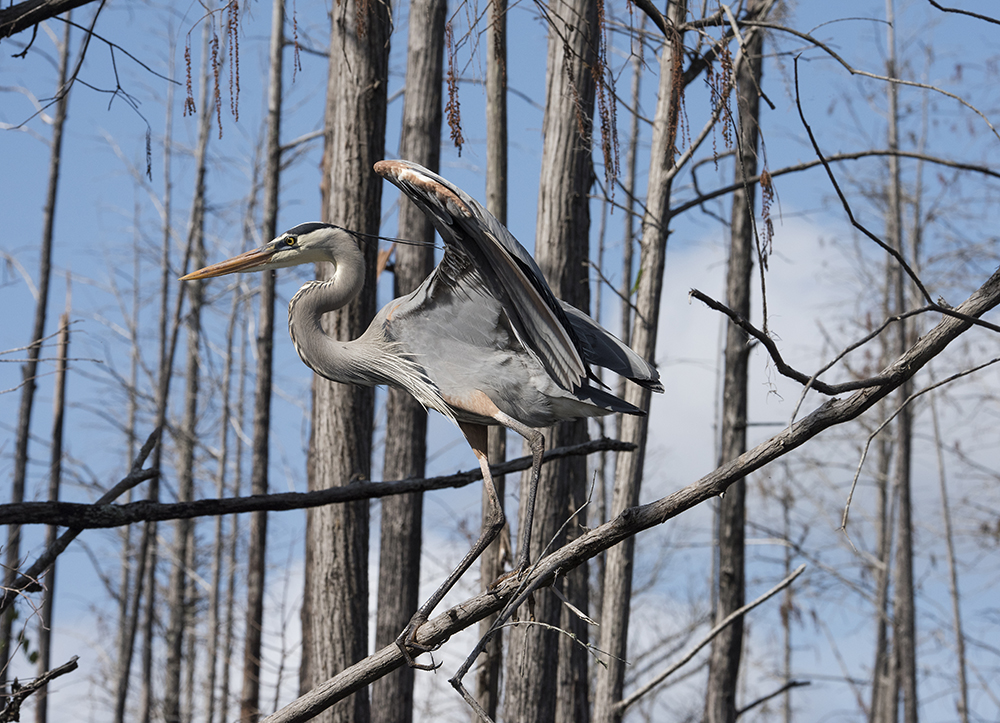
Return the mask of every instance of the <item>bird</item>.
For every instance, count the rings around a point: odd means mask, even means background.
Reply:
[[[313,222],[296,225],[262,247],[184,275],[181,280],[205,279],[239,272],[258,272],[316,262],[330,261],[335,269],[330,279],[305,283],[289,302],[289,334],[302,361],[318,375],[334,381],[365,386],[390,385],[407,391],[427,409],[439,412],[460,427],[481,467],[489,509],[480,537],[437,591],[415,613],[396,641],[409,666],[431,668],[415,662],[409,650],[432,650],[416,641],[417,631],[444,596],[499,533],[506,519],[489,470],[487,427],[500,424],[524,437],[532,452],[532,463],[526,513],[512,573],[520,577],[529,569],[532,516],[545,442],[541,429],[560,421],[619,413],[642,415],[646,412],[603,389],[590,366],[604,367],[652,391],[663,392],[657,369],[579,309],[555,298],[535,260],[504,226],[473,198],[441,176],[405,159],[376,162],[374,171],[395,185],[429,217],[446,246],[441,261],[417,289],[384,305],[361,336],[351,341],[333,338],[320,326],[323,315],[346,305],[361,292],[366,264],[360,247],[369,237],[332,224]]]

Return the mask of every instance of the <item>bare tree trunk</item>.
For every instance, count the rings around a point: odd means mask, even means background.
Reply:
[[[69,337],[69,308],[60,318],[53,410],[48,496],[49,501],[59,500],[62,458],[67,364]],[[37,647],[38,655],[37,667],[40,676],[51,668],[51,633],[53,621],[56,574],[56,564],[54,560],[45,575],[45,587],[42,603]],[[43,686],[35,695],[35,723],[47,723],[48,686]],[[58,527],[47,526],[45,546],[50,548],[56,541]],[[67,292],[67,308],[69,305],[69,296]],[[64,35],[64,43],[69,38]]]
[[[437,172],[440,163],[443,63],[446,0],[413,0],[410,5],[407,69],[399,155]],[[419,604],[419,582],[422,528],[423,493],[413,493],[384,498],[381,503],[381,531],[376,638],[377,649],[390,644],[407,624]],[[424,476],[426,459],[427,411],[403,390],[388,388],[384,476],[389,480]],[[411,201],[400,199],[398,236],[427,245],[397,244],[395,248],[394,296],[399,297],[416,289],[434,268],[434,228],[427,216]],[[373,684],[372,718],[381,723],[409,723],[413,718],[414,669],[405,665]]]
[[[716,624],[745,604],[745,480],[740,480],[731,485],[718,506],[718,583]],[[736,458],[746,450],[747,394],[747,375],[750,347],[747,334],[730,321],[727,325],[722,402],[719,465]],[[744,42],[742,59],[736,70],[736,97],[739,111],[735,178],[738,183],[758,174],[757,154],[759,105],[758,89],[761,77],[763,36],[761,32],[748,32]],[[740,616],[716,636],[711,644],[704,719],[710,723],[734,723],[737,715],[736,698],[743,639],[743,620]],[[727,277],[727,306],[744,318],[750,318],[750,293],[755,235],[755,185],[751,184],[733,193],[731,240]],[[747,8],[748,14],[757,15],[768,0],[751,0]]]
[[[189,547],[193,536],[193,521],[179,519],[175,526],[173,564],[168,591],[169,618],[166,631],[166,653],[163,709],[165,721],[171,723],[181,722],[181,692],[182,654],[189,606],[187,598],[188,582]],[[197,435],[198,402],[200,369],[200,318],[203,296],[203,281],[189,283],[190,309],[186,317],[188,330],[185,378],[186,383],[184,409],[179,435],[178,502],[193,500],[194,484],[194,457]],[[200,104],[199,134],[195,160],[197,177],[188,230],[192,264],[199,269],[204,263],[203,241],[207,162],[207,149],[211,121],[209,44],[210,26],[205,24],[202,49],[203,59],[201,73],[202,89]]]
[[[593,182],[591,132],[595,90],[596,48],[600,32],[596,4],[587,0],[559,0],[551,7],[547,65],[547,94],[543,130],[544,140],[534,255],[556,296],[588,312],[590,299],[586,262],[589,251],[589,190]],[[521,626],[511,630],[506,683],[505,718],[525,723],[532,721],[586,721],[589,715],[586,651],[579,644],[587,640],[586,624],[563,607],[553,592],[545,591],[536,595],[535,620],[572,632],[580,642],[542,626]],[[557,548],[577,535],[585,519],[559,530],[575,511],[585,503],[587,492],[586,459],[574,458],[545,466],[540,474],[530,549],[536,558],[550,542]],[[577,420],[552,427],[546,434],[546,444],[553,447],[579,443],[587,438],[587,420]],[[580,609],[587,611],[587,565],[572,570],[562,581],[564,595]],[[530,475],[524,474],[521,499],[527,499],[526,486]]]
[[[388,3],[344,3],[333,6],[329,79],[325,128],[324,172],[321,187],[325,218],[362,233],[377,234],[380,220],[381,181],[372,171],[373,164],[383,156],[390,19]],[[368,503],[364,501],[311,510],[307,513],[305,573],[306,577],[303,610],[303,666],[300,681],[306,689],[362,658],[367,650],[368,592]],[[374,397],[374,390],[331,382],[316,376],[313,385],[312,424],[308,469],[309,490],[345,485],[369,477]],[[325,317],[324,329],[338,339],[354,339],[366,329],[375,313],[374,265],[376,246],[368,242],[363,249],[367,265],[366,282],[359,297],[349,305]],[[322,721],[368,721],[370,713],[367,691],[360,691],[318,717]],[[330,278],[330,265],[324,262],[316,268],[320,279]]]
[[[224,534],[224,516],[220,515],[215,517],[208,603],[206,658],[207,673],[204,689],[204,723],[214,723],[218,670],[219,637],[221,630],[219,608],[226,542]],[[229,449],[229,433],[232,416],[232,392],[233,358],[236,328],[241,318],[241,295],[234,293],[226,333],[224,366],[220,393],[222,406],[219,429],[219,445],[216,470],[216,495],[220,498],[225,497],[226,489],[227,468],[230,460]]]
[[[894,485],[897,491],[899,507],[893,609],[893,649],[900,689],[902,693],[904,719],[910,723],[918,723],[916,668],[915,602],[914,597],[911,486],[912,413],[910,405],[905,405],[896,417],[896,459]],[[890,154],[886,240],[905,258],[902,223],[902,191],[898,156]],[[889,150],[894,151],[899,149],[898,125],[899,119],[897,85],[891,82],[887,86],[889,97]],[[897,78],[893,0],[886,0],[888,60],[887,76]],[[896,266],[893,271],[896,313],[900,313],[907,308],[907,279],[901,267]],[[898,324],[897,353],[909,346],[909,321],[903,318]],[[899,388],[899,401],[907,399],[913,390],[912,381],[908,379]],[[895,719],[895,704],[888,718]]]
[[[185,634],[185,656],[182,667],[184,672],[183,697],[181,708],[181,723],[192,723],[194,714],[195,682],[195,673],[198,668],[197,658],[200,648],[197,632],[197,612],[202,607],[199,597],[199,591],[196,580],[197,560],[197,551],[193,525],[188,531],[188,557],[185,568],[192,573],[187,575],[185,600],[186,599],[184,628]]]
[[[227,554],[228,558],[228,568],[225,607],[225,631],[222,649],[220,695],[219,708],[221,721],[229,721],[230,673],[233,650],[234,628],[234,614],[240,529],[238,515],[232,515]],[[236,397],[235,416],[241,426],[244,422],[244,396],[243,391],[246,387],[246,374],[247,370],[246,353],[248,346],[247,334],[244,326],[244,335],[240,342],[238,391]],[[235,441],[233,481],[232,492],[233,496],[239,496],[242,485],[242,475],[243,443],[241,435],[237,435]]]
[[[669,204],[678,117],[683,38],[679,31],[671,30],[660,56],[660,80],[657,105],[654,117],[647,201],[640,247],[640,276],[636,298],[636,312],[630,340],[632,348],[643,358],[655,359],[656,341],[670,214]],[[615,612],[602,618],[599,648],[608,654],[607,667],[600,666],[597,670],[594,720],[604,723],[621,720],[623,710],[615,704],[621,701],[626,663],[634,546],[632,537],[607,551],[602,606],[603,611]],[[634,453],[618,456],[610,517],[616,516],[627,508],[637,504],[644,467],[648,423],[646,417],[622,416],[620,439],[639,445]],[[637,385],[628,385],[624,399],[640,408],[648,409],[652,392]],[[686,17],[686,2],[682,1],[668,4],[666,19],[671,29],[677,28]]]
[[[31,336],[26,352],[27,358],[22,367],[22,383],[15,439],[14,462],[10,502],[15,505],[23,502],[27,472],[29,441],[38,363],[45,329],[51,272],[51,258],[54,233],[55,213],[62,156],[62,139],[68,111],[69,88],[66,84],[69,60],[69,24],[66,23],[59,62],[59,86],[50,145],[50,160],[46,199],[43,214],[43,229],[40,252],[37,298]],[[9,589],[19,574],[21,524],[10,524],[8,529],[3,578],[4,589]],[[0,690],[4,689],[7,678],[7,670],[13,646],[13,623],[16,608],[12,607],[0,615]]]
[[[507,224],[507,90],[506,75],[507,53],[506,46],[507,0],[491,0],[491,25],[487,32],[486,128],[487,136],[487,169],[486,200],[487,210],[502,223]],[[499,705],[503,656],[503,630],[498,630],[487,649],[480,657],[475,674],[475,694],[478,702],[491,718],[496,719]],[[504,545],[509,549],[509,525],[505,525],[504,531],[484,551],[480,559],[480,582],[484,589],[500,577],[504,569]],[[490,427],[488,441],[488,458],[494,465],[506,459],[506,427]],[[505,498],[505,476],[499,475],[493,478],[494,488],[502,504]],[[482,503],[482,525],[488,524],[491,504],[484,488]],[[481,621],[479,627],[480,636],[487,635],[498,615],[493,614]],[[473,712],[473,722],[479,719]]]
[[[793,613],[795,608],[793,586],[789,585],[785,589],[782,602],[781,615],[783,634],[783,685],[788,687],[792,683],[792,625]],[[794,554],[792,540],[791,512],[794,502],[791,486],[786,478],[781,500],[783,519],[784,559],[784,578],[787,579],[792,574],[792,560]],[[782,704],[782,715],[784,723],[792,723],[793,718],[791,696],[791,687],[784,692]]]
[[[878,496],[876,515],[878,543],[874,568],[876,632],[871,701],[869,709],[869,722],[874,723],[885,723],[895,720],[896,680],[895,672],[891,668],[891,649],[888,636],[889,619],[888,605],[892,566],[891,562],[895,514],[890,479],[893,451],[893,445],[887,434],[882,434],[878,441],[876,463],[876,481]],[[887,318],[894,313],[894,294],[892,288],[892,272],[886,265],[883,292],[883,317]],[[885,368],[894,356],[888,340],[882,339],[879,368]],[[883,425],[888,414],[884,400],[879,405],[877,423]]]
[[[266,562],[267,514],[262,511],[251,514],[248,553],[247,610],[244,634],[243,673],[240,720],[252,723],[260,717],[260,672]],[[275,277],[273,271],[262,275],[260,290],[260,310],[256,343],[257,357],[251,474],[251,494],[262,495],[268,493],[270,422],[273,358],[275,292]],[[281,151],[280,146],[284,28],[284,6],[282,0],[274,0],[272,7],[272,25],[269,50],[270,62],[268,102],[265,180],[262,231],[263,237],[268,240],[276,237],[279,192]]]
[[[934,439],[938,470],[942,519],[944,527],[946,550],[948,560],[949,590],[952,607],[953,628],[956,646],[956,660],[958,671],[959,699],[956,705],[960,722],[969,723],[968,686],[966,672],[965,642],[962,621],[958,575],[958,565],[955,551],[944,457],[944,443],[941,433],[937,408],[937,395],[931,391],[930,401]]]

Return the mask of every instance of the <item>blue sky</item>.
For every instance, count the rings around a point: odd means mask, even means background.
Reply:
[[[119,479],[126,467],[123,441],[113,422],[121,419],[124,399],[113,375],[129,372],[121,295],[130,295],[135,243],[141,251],[142,333],[148,359],[155,357],[155,297],[161,225],[156,202],[164,190],[163,140],[168,84],[116,51],[113,57],[122,87],[139,103],[138,113],[121,100],[78,85],[71,96],[58,208],[49,330],[53,330],[71,277],[73,328],[66,499],[93,499],[92,488]],[[775,252],[768,277],[770,322],[790,363],[808,371],[860,332],[876,298],[863,279],[875,276],[880,256],[849,227],[821,169],[778,178]],[[668,390],[653,401],[645,501],[689,483],[713,467],[719,318],[686,297],[690,286],[721,297],[726,232],[708,213],[694,208],[676,220],[669,248],[658,361]],[[26,59],[11,58],[26,33],[0,45],[0,123],[24,126],[0,132],[0,217],[3,221],[0,303],[10,311],[0,329],[0,350],[21,347],[28,339],[33,300],[25,275],[35,278],[46,176],[48,127],[25,92],[44,99],[53,89],[52,41],[41,31]],[[224,94],[221,137],[210,143],[208,256],[216,261],[260,240],[243,238],[243,220],[252,165],[261,145],[269,6],[247,4],[241,33],[239,122],[232,117]],[[898,39],[904,74],[960,94],[994,121],[998,104],[995,26],[937,13],[923,2],[900,3]],[[933,292],[956,304],[995,268],[996,186],[938,168],[925,170],[927,206],[937,213],[926,239]],[[509,227],[530,250],[533,243],[544,95],[544,28],[534,5],[518,4],[510,13],[511,169]],[[802,107],[826,153],[885,146],[884,84],[850,75],[817,50],[806,50],[799,65]],[[182,80],[184,35],[191,32],[195,71],[199,62],[201,6],[110,5],[103,11],[98,31],[158,72]],[[830,565],[857,566],[857,559],[835,529],[856,459],[854,431],[791,462],[796,489],[812,497],[797,512]],[[655,552],[671,541],[677,549],[639,604],[646,609],[675,609],[704,598],[710,520],[707,507],[640,537],[640,548]],[[272,488],[305,490],[303,454],[308,438],[308,373],[286,340],[282,302],[275,345],[277,381]],[[809,30],[857,67],[882,74],[885,46],[882,2],[800,3],[789,11],[788,24]],[[1000,143],[981,118],[945,96],[903,88],[904,145],[919,143],[921,103],[928,103],[933,119],[926,150],[996,168]],[[764,89],[776,108],[761,112],[770,169],[813,158],[794,105],[792,56],[805,48],[803,41],[778,33],[768,39]],[[93,614],[107,603],[84,547],[77,544],[61,559],[60,652],[88,650],[88,678],[97,676],[103,642]],[[485,61],[479,37],[458,47],[465,146],[460,155],[444,140],[441,173],[481,199],[485,158],[481,85]],[[993,376],[965,383],[946,406],[949,434],[982,462],[996,467],[995,413],[984,400]],[[817,593],[809,603],[853,652],[849,658],[862,675],[870,643],[870,610],[812,566]],[[295,78],[287,61],[283,141],[321,129],[326,60],[304,52]],[[283,177],[279,228],[319,218],[319,142],[313,140]],[[460,524],[478,521],[479,488],[428,496],[425,535],[454,557],[465,549]],[[182,117],[183,84],[172,90],[174,222],[183,234],[191,192],[197,117]],[[786,423],[798,396],[757,351],[752,367],[752,419]],[[989,601],[997,566],[967,534],[969,614],[979,636],[995,635],[995,604]],[[880,233],[882,221],[872,180],[882,163],[870,160],[835,167],[861,221]],[[927,552],[920,562],[929,613],[921,628],[929,662],[948,656],[932,621],[945,619],[942,564]],[[432,474],[476,466],[452,426],[432,414],[429,439]],[[294,576],[301,543],[301,515],[271,515],[272,573]],[[30,499],[43,496],[52,376],[41,378],[33,430]],[[405,8],[401,9],[393,38],[386,156],[396,156],[405,57]],[[937,538],[933,456],[921,430],[918,524],[925,552]],[[823,631],[805,619],[795,660],[804,673],[840,674]],[[830,711],[827,720],[854,719],[857,710],[828,705],[847,691],[840,683],[819,682],[795,697],[803,714]],[[301,2],[294,5],[303,46],[326,47],[325,5]],[[226,279],[209,287],[208,344],[220,345],[233,290]],[[95,39],[80,77],[99,88],[115,87],[110,50]],[[17,393],[0,394],[0,475],[9,476]],[[753,549],[752,585],[764,589],[776,580],[778,551],[762,535]],[[712,138],[700,153],[699,188],[729,184],[732,162],[711,163]],[[606,274],[617,280],[624,213],[607,216]],[[707,93],[698,81],[689,89],[686,110],[693,137],[707,118]],[[774,470],[756,484],[751,503],[764,524],[777,518],[766,484],[783,476]],[[948,682],[927,680],[929,719],[949,718]],[[627,96],[630,78],[622,35],[611,33],[618,94]],[[769,651],[777,605],[762,608],[750,640]],[[651,118],[655,105],[655,59],[648,48],[640,112]],[[97,559],[114,560],[116,536],[93,531],[82,538]],[[311,271],[297,268],[280,275],[279,297],[285,303]],[[273,620],[296,605],[297,582],[274,588],[292,599],[268,601]],[[460,38],[478,10],[464,4],[451,15]],[[984,505],[998,509],[995,490],[977,488],[970,476],[967,489]],[[425,581],[431,589],[449,564],[425,558]],[[643,123],[638,186],[645,186],[649,128]],[[862,488],[855,513],[860,522],[873,509],[872,490]],[[995,355],[995,341],[981,333],[969,356]],[[395,234],[393,194],[386,187],[384,233]],[[143,180],[147,122],[153,142],[152,180]],[[18,383],[17,364],[0,368],[0,390]],[[692,197],[691,175],[683,174],[674,189],[678,202]],[[37,552],[42,530],[29,531],[24,554]],[[218,433],[206,411],[205,443],[215,447]],[[957,351],[942,361],[942,373],[966,362]],[[961,524],[970,533],[979,519],[967,506]],[[75,22],[90,22],[92,5],[75,12]],[[980,714],[995,717],[996,705],[980,699]],[[754,427],[757,442],[779,427]],[[912,184],[916,165],[904,163],[904,179]],[[964,258],[953,252],[960,244],[976,248]],[[991,2],[963,5],[989,14]],[[727,201],[705,207],[726,216]],[[605,319],[617,306],[606,291]],[[996,671],[996,659],[985,656],[984,671]],[[625,143],[625,113],[617,121]]]

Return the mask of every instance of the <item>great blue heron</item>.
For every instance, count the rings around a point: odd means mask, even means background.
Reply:
[[[364,277],[364,260],[358,245],[360,237],[343,228],[319,222],[297,225],[262,247],[186,275],[183,280],[209,278],[237,272],[260,271],[322,261],[332,262],[335,271],[329,281],[309,281],[294,295],[289,306],[289,332],[302,361],[320,375],[334,381],[369,386],[386,384],[405,389],[427,408],[436,410],[459,425],[480,463],[491,511],[480,537],[440,588],[421,606],[396,641],[409,663],[416,666],[406,647],[425,650],[414,638],[431,611],[503,528],[504,514],[492,481],[487,454],[487,427],[500,424],[527,439],[533,458],[527,508],[514,571],[520,575],[528,569],[532,515],[544,444],[540,428],[565,420],[616,413],[645,414],[642,410],[594,385],[589,364],[604,367],[654,391],[663,392],[656,369],[584,313],[555,298],[535,261],[503,225],[468,195],[444,179],[414,163],[398,160],[375,163],[375,171],[399,187],[433,222],[447,246],[441,262],[416,290],[385,305],[359,339],[345,342],[331,337],[321,329],[321,316],[345,305],[359,293]]]

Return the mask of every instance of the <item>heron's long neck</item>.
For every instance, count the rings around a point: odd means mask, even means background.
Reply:
[[[304,362],[320,375],[335,381],[365,385],[378,383],[371,375],[371,356],[366,339],[343,341],[326,332],[321,325],[322,316],[343,307],[359,294],[365,278],[365,266],[363,256],[352,244],[350,249],[339,249],[336,258],[332,258],[334,269],[332,277],[326,280],[314,280],[301,287],[289,303],[289,332],[296,350]]]

